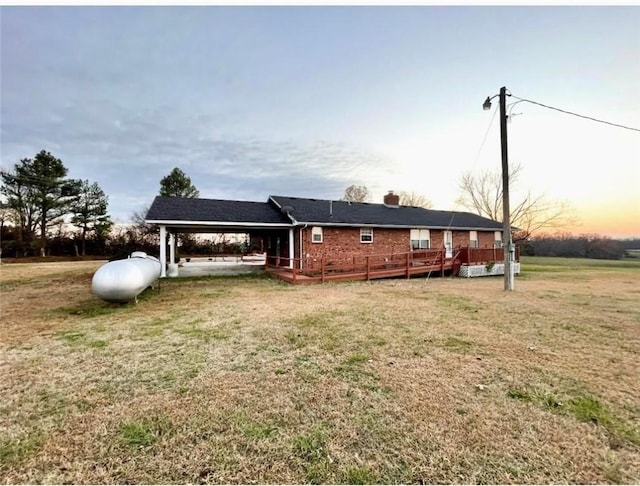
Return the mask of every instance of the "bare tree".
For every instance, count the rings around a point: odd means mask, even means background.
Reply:
[[[400,206],[411,206],[424,208],[429,209],[433,207],[433,203],[430,199],[423,195],[418,194],[412,191],[412,192],[401,191],[399,194],[400,198]]]
[[[347,187],[344,194],[342,200],[350,202],[367,202],[370,196],[368,188],[365,186],[352,185]]]
[[[573,208],[567,202],[547,199],[543,194],[533,195],[530,191],[519,201],[511,201],[511,225],[517,229],[514,235],[514,240],[523,240],[542,230],[549,230],[562,228],[577,222],[573,212]],[[502,221],[502,176],[500,171],[485,171],[479,174],[468,172],[462,175],[459,184],[461,194],[456,202],[472,212],[496,221]],[[511,167],[509,178],[512,187],[521,174],[523,169],[520,164],[516,164]]]
[[[146,223],[146,216],[150,209],[150,205],[145,205],[138,211],[133,212],[130,219],[134,230],[140,237],[141,239],[145,240],[150,238],[153,239],[157,236],[158,230],[157,226],[152,224]]]
[[[13,171],[0,171],[0,177],[2,184],[0,187],[0,194],[6,197],[5,207],[10,211],[6,219],[12,221],[16,227],[16,239],[22,244],[23,241],[30,243],[33,239],[36,232],[38,220],[38,209],[34,201],[33,191],[26,181],[18,175],[18,168],[27,163],[30,159],[21,159],[20,164],[16,164]]]

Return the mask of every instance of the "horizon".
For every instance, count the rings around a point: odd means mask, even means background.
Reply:
[[[337,6],[63,7],[0,7],[1,63],[2,169],[11,170],[14,164],[45,149],[63,161],[71,177],[97,182],[109,197],[109,214],[121,224],[153,201],[162,179],[176,166],[182,169],[205,198],[265,201],[269,194],[287,193],[293,197],[339,200],[351,184],[368,186],[374,204],[389,190],[415,192],[432,200],[434,210],[469,211],[456,204],[458,182],[463,172],[500,171],[500,141],[496,98],[492,111],[483,111],[482,102],[505,85],[514,96],[635,129],[640,128],[640,30],[640,8],[633,6],[428,6]],[[528,191],[571,204],[582,224],[563,228],[566,232],[621,238],[640,238],[640,133],[510,99],[508,128],[509,164],[524,168],[519,183],[511,188],[511,204]]]

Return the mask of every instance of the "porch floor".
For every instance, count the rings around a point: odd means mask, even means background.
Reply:
[[[443,265],[439,264],[435,265],[418,265],[407,268],[398,268],[372,269],[368,272],[362,271],[327,273],[323,276],[310,276],[302,274],[296,271],[295,275],[291,269],[279,267],[281,268],[268,267],[265,269],[267,273],[289,283],[298,284],[312,284],[330,281],[367,280],[396,277],[404,277],[409,278],[413,276],[423,275],[431,273],[437,275],[441,275],[445,272],[454,270],[454,262],[453,260],[445,261]]]

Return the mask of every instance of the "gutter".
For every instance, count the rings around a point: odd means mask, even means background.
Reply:
[[[450,230],[465,231],[469,230],[490,231],[495,231],[502,230],[502,227],[490,227],[456,226],[430,225],[426,225],[422,224],[418,225],[400,225],[386,224],[364,223],[339,223],[317,222],[296,222],[296,224],[304,224],[305,227],[310,225],[328,227],[350,227],[359,228],[363,227],[395,229],[422,229],[445,230]]]
[[[145,223],[150,224],[173,226],[193,226],[197,227],[216,226],[225,227],[223,226],[238,227],[263,227],[286,228],[290,228],[294,225],[285,223],[271,223],[249,222],[231,222],[211,221],[173,220],[157,220],[145,219]]]
[[[299,244],[300,264],[300,270],[302,270],[303,247],[303,230],[307,228],[309,224],[306,224],[302,227],[300,227],[299,232]]]

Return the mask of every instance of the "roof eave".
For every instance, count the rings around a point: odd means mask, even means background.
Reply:
[[[210,221],[196,220],[198,221],[188,220],[157,220],[145,219],[145,223],[150,224],[173,226],[196,226],[200,227],[207,226],[236,227],[256,227],[279,228],[290,228],[294,226],[289,223],[276,223],[254,222],[232,222]]]
[[[365,223],[338,223],[314,221],[298,221],[297,225],[344,227],[369,227],[395,229],[414,229],[418,228],[446,230],[464,230],[497,231],[503,228],[465,226],[449,226],[437,225],[415,224],[387,224]]]

